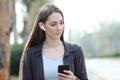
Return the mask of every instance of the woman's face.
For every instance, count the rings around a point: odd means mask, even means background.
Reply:
[[[61,36],[63,32],[64,28],[64,22],[63,18],[60,13],[56,12],[53,12],[48,18],[45,24],[44,25],[45,30],[46,34],[46,38],[56,39],[60,39]]]

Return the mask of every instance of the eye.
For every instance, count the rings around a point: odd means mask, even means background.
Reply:
[[[60,24],[64,24],[64,23],[63,19],[61,22],[60,20]]]
[[[52,26],[53,26],[57,25],[54,23],[49,24]]]

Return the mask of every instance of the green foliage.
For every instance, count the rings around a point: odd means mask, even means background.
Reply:
[[[10,61],[11,59],[10,66],[10,75],[18,75],[19,71],[19,66],[20,60],[23,50],[24,45],[23,44],[21,45],[13,45],[11,51],[11,57]]]
[[[10,80],[18,80],[18,76],[10,76]]]
[[[120,22],[113,22],[109,24],[106,24],[109,26],[106,30],[105,38],[106,37],[109,39],[114,40],[112,39],[116,40],[120,39],[118,36],[119,33],[120,35],[120,30],[119,32],[120,28]]]
[[[90,58],[120,58],[120,52],[116,52],[112,53],[102,53],[94,55],[90,54],[92,55],[88,55],[85,57]]]
[[[82,47],[85,54],[85,56],[98,57],[120,57],[120,36],[119,38],[120,34],[120,22],[112,22],[110,23],[104,22],[99,25],[100,26],[100,30],[98,31],[93,32],[95,33],[84,33],[84,36],[80,37],[81,36],[79,32],[75,31],[73,31],[77,33],[74,36],[72,33],[70,34],[72,39],[71,39],[72,41],[70,42],[75,42],[80,43],[78,44]]]

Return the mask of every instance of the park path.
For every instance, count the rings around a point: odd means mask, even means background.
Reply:
[[[88,74],[89,80],[120,80],[120,59],[86,59],[86,65]]]

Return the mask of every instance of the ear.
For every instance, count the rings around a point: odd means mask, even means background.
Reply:
[[[44,31],[46,31],[44,27],[44,23],[43,22],[39,22],[39,27]]]

